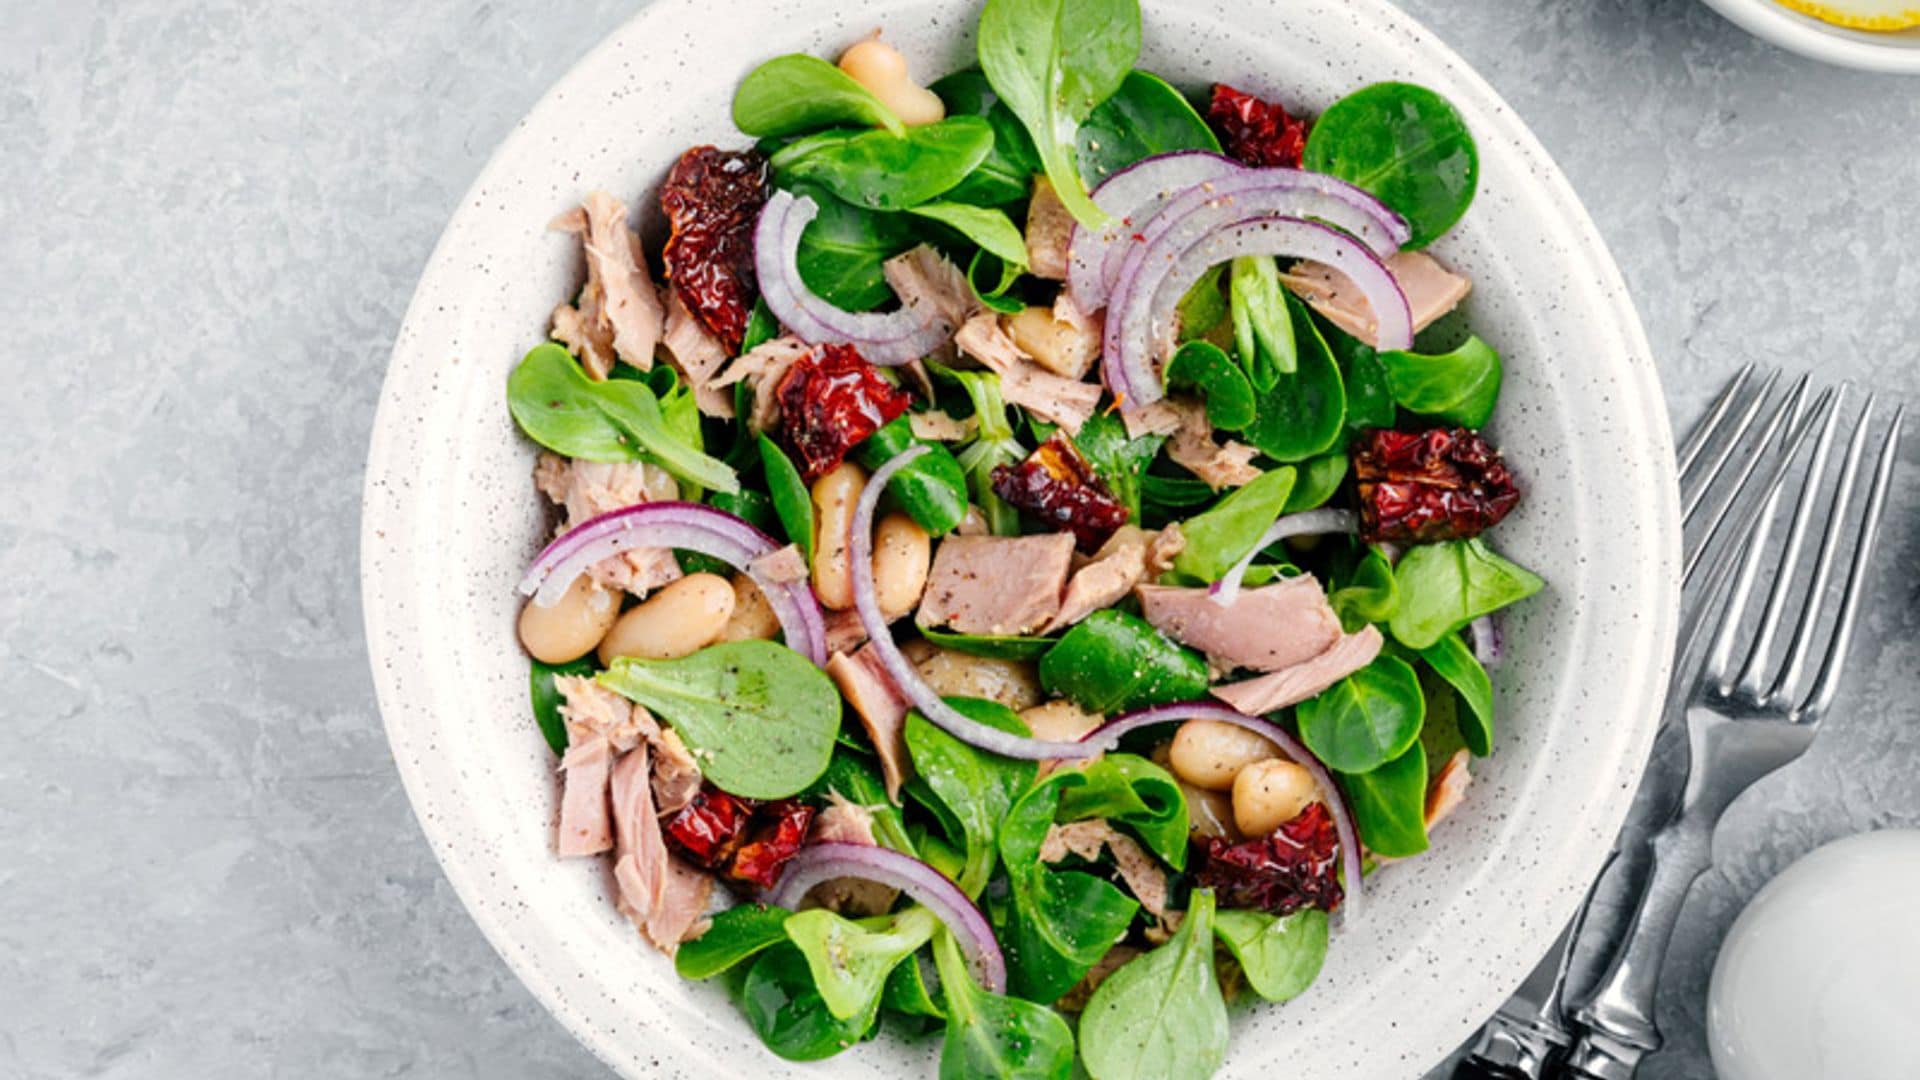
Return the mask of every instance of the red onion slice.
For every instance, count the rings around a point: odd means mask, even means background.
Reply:
[[[765,575],[756,561],[780,547],[773,539],[736,516],[701,504],[678,501],[659,501],[627,507],[594,517],[555,539],[536,557],[517,589],[544,607],[556,603],[577,578],[598,562],[632,548],[663,547],[696,551],[721,560],[749,575],[760,587],[781,626],[788,646],[822,666],[827,660],[825,621],[816,598],[806,581],[778,581]]]
[[[1096,231],[1076,222],[1070,236],[1068,252],[1068,289],[1077,307],[1090,313],[1106,305],[1122,257],[1130,246],[1121,242],[1135,234],[1169,202],[1200,185],[1247,171],[1247,167],[1226,156],[1206,151],[1180,151],[1148,157],[1111,175],[1092,192],[1093,202],[1112,217],[1108,224]]]
[[[1083,742],[1046,741],[1010,733],[969,718],[949,705],[922,679],[911,662],[900,652],[878,602],[872,571],[872,526],[875,507],[888,482],[898,471],[929,450],[924,446],[914,446],[891,458],[870,476],[852,517],[849,548],[850,568],[856,609],[878,658],[900,694],[929,721],[970,745],[1011,758],[1031,760],[1087,758],[1098,752]]]
[[[1128,258],[1132,266],[1116,287],[1103,341],[1103,371],[1109,386],[1129,412],[1164,398],[1164,386],[1155,365],[1155,356],[1171,350],[1175,309],[1182,297],[1209,267],[1242,256],[1269,255],[1324,263],[1346,275],[1368,300],[1377,324],[1377,347],[1383,350],[1410,348],[1413,334],[1412,318],[1404,293],[1384,262],[1361,242],[1327,225],[1294,217],[1268,215],[1222,225],[1182,248],[1178,243],[1183,234],[1173,229]]]
[[[1218,606],[1231,606],[1236,599],[1242,581],[1258,554],[1271,545],[1289,537],[1333,533],[1354,533],[1357,529],[1356,517],[1351,511],[1329,508],[1320,509],[1279,516],[1251,549],[1208,589],[1209,598]]]
[[[1344,925],[1351,926],[1361,914],[1362,875],[1361,850],[1357,830],[1343,796],[1327,769],[1304,745],[1278,725],[1264,719],[1252,717],[1219,703],[1195,701],[1151,707],[1120,716],[1089,733],[1084,739],[1104,753],[1115,748],[1122,736],[1144,727],[1168,722],[1201,719],[1233,724],[1272,740],[1290,759],[1311,774],[1332,814],[1340,848],[1346,898],[1342,906]]]
[[[825,842],[806,845],[787,863],[777,884],[766,896],[767,902],[794,910],[813,887],[827,880],[850,877],[873,881],[898,889],[931,910],[952,933],[981,985],[997,995],[1006,990],[1006,964],[987,919],[954,883],[931,866],[908,855],[881,846],[840,842]]]
[[[1471,646],[1476,659],[1484,669],[1491,670],[1498,666],[1504,656],[1504,643],[1502,629],[1495,615],[1487,614],[1472,620],[1468,628]]]
[[[897,366],[922,358],[947,340],[955,330],[927,307],[903,307],[890,312],[854,313],[837,307],[811,291],[802,278],[797,265],[798,247],[806,226],[819,214],[818,204],[811,198],[777,190],[763,209],[755,230],[753,262],[763,298],[780,323],[809,344],[840,343],[855,345],[866,360],[880,366]]]

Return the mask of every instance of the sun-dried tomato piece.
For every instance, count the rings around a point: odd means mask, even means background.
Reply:
[[[689,803],[668,820],[664,831],[688,860],[705,869],[713,869],[725,865],[743,841],[753,813],[752,804],[706,783]]]
[[[810,805],[790,799],[764,805],[756,815],[757,824],[751,840],[739,848],[726,872],[728,877],[766,889],[774,885],[785,865],[802,847],[816,810]]]
[[[1231,157],[1253,166],[1298,168],[1301,163],[1309,126],[1304,119],[1293,117],[1278,103],[1268,102],[1223,84],[1214,84],[1206,115],[1208,121],[1220,138],[1223,149]]]
[[[909,408],[912,397],[887,381],[852,345],[828,344],[792,365],[775,390],[781,412],[781,428],[787,442],[799,457],[798,466],[809,483],[840,463],[848,450]]]
[[[1195,881],[1199,886],[1215,888],[1220,907],[1261,909],[1282,916],[1310,906],[1332,912],[1345,896],[1337,875],[1338,835],[1326,805],[1315,801],[1270,835],[1233,844],[1217,837],[1207,840]]]
[[[1058,432],[1017,465],[997,465],[991,475],[993,491],[1006,502],[1052,525],[1072,532],[1081,551],[1094,553],[1128,518],[1128,513],[1068,438]]]
[[[739,350],[758,292],[753,266],[753,230],[771,190],[767,158],[753,150],[732,152],[699,145],[685,152],[671,169],[659,198],[672,230],[663,255],[668,280],[675,285],[691,311],[731,351]]]
[[[1520,500],[1520,490],[1500,454],[1478,433],[1466,428],[1440,429],[1416,432],[1377,429],[1364,432],[1354,447],[1353,460],[1364,538],[1370,541],[1422,542],[1469,538],[1500,522]]]

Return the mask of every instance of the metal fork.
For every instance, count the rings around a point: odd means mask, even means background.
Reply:
[[[1699,676],[1677,700],[1683,707],[1691,765],[1679,810],[1651,839],[1652,870],[1626,938],[1578,1019],[1586,1030],[1569,1051],[1565,1065],[1573,1076],[1625,1080],[1662,1041],[1653,1016],[1660,964],[1690,886],[1712,863],[1712,833],[1725,809],[1755,782],[1798,758],[1810,745],[1839,686],[1865,588],[1903,427],[1904,407],[1896,408],[1881,443],[1863,506],[1855,511],[1857,482],[1877,404],[1872,395],[1857,413],[1837,481],[1829,483],[1827,465],[1844,409],[1822,398],[1794,427],[1802,439],[1817,420],[1819,435],[1775,566],[1772,584],[1749,640],[1742,622],[1770,553],[1764,529],[1751,542],[1722,544],[1702,588],[1707,601],[1693,614],[1688,630],[1714,622],[1716,595],[1730,584],[1733,592],[1706,645]],[[1827,522],[1809,579],[1799,567],[1808,532],[1823,503]],[[1829,589],[1835,564],[1849,532],[1856,537],[1845,583],[1836,610]],[[1758,520],[1771,523],[1784,490],[1776,481],[1760,493]],[[1783,662],[1776,657],[1788,609],[1799,608]],[[1797,450],[1798,438],[1777,459],[1776,474],[1783,477]],[[1824,643],[1816,673],[1808,677],[1817,646]],[[1735,664],[1736,649],[1750,640],[1743,659]]]
[[[1762,376],[1754,364],[1745,365],[1729,382],[1676,450],[1683,514],[1686,593],[1691,597],[1693,580],[1709,541],[1728,525],[1726,518],[1734,497],[1753,484],[1767,446],[1788,426],[1805,394],[1807,379],[1802,376],[1769,413],[1766,409],[1781,374],[1776,369]],[[1574,953],[1598,888],[1620,852],[1612,853],[1564,934],[1526,982],[1547,987],[1537,1004],[1518,994],[1488,1020],[1468,1057],[1456,1069],[1453,1080],[1537,1080],[1575,1039],[1565,1020],[1563,998]],[[1752,533],[1757,523],[1742,520],[1732,524],[1732,534]],[[1717,486],[1729,492],[1710,506],[1705,499]]]

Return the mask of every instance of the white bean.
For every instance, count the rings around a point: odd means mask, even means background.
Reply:
[[[734,609],[734,589],[727,579],[708,573],[695,573],[673,581],[621,616],[599,646],[599,658],[604,665],[621,656],[649,659],[672,659],[687,656],[718,640]]]
[[[1289,760],[1273,758],[1250,763],[1240,770],[1232,785],[1232,804],[1234,820],[1240,831],[1248,837],[1269,835],[1280,826],[1291,820],[1318,798],[1320,793],[1312,776],[1306,769]]]
[[[733,610],[720,636],[719,641],[771,640],[779,633],[781,628],[777,618],[763,593],[750,577],[744,574],[735,574],[731,581],[734,597]]]
[[[932,124],[945,118],[945,107],[939,96],[913,82],[905,57],[896,49],[874,37],[857,43],[842,54],[838,65],[842,71],[867,89],[909,126]]]
[[[931,557],[931,541],[928,533],[904,512],[895,511],[883,516],[875,527],[872,560],[872,569],[878,603],[885,618],[891,621],[910,613],[918,605],[928,579]]]
[[[812,587],[823,606],[835,610],[847,610],[853,607],[853,591],[849,549],[853,511],[866,483],[866,472],[853,462],[843,462],[814,481],[811,491],[816,527],[812,567]]]
[[[1278,748],[1264,737],[1233,724],[1209,720],[1187,720],[1177,731],[1169,751],[1170,768],[1179,778],[1194,786],[1219,791],[1231,790],[1237,773],[1248,763],[1279,756]]]
[[[933,690],[943,696],[976,697],[996,701],[1016,711],[1038,704],[1042,698],[1035,665],[1026,662],[975,656],[937,647],[921,638],[902,645],[902,651]]]
[[[1217,838],[1237,843],[1242,837],[1235,823],[1231,797],[1225,793],[1201,788],[1182,782],[1181,786],[1186,798],[1190,821],[1190,835],[1204,839]]]
[[[587,654],[602,640],[620,613],[620,595],[595,583],[589,576],[584,574],[577,578],[556,603],[547,608],[529,600],[523,607],[518,620],[518,632],[523,645],[531,656],[544,663],[556,664],[569,662]]]

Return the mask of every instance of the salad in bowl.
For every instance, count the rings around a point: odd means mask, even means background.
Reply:
[[[1226,1059],[1229,1009],[1285,1002],[1307,991],[1377,874],[1416,874],[1430,835],[1470,793],[1472,759],[1493,753],[1497,613],[1543,586],[1490,541],[1523,492],[1486,428],[1501,393],[1502,357],[1459,313],[1472,282],[1424,250],[1470,210],[1478,173],[1473,134],[1443,96],[1406,82],[1362,85],[1313,118],[1237,88],[1250,72],[1180,87],[1136,67],[1142,30],[1135,0],[1044,5],[988,0],[978,19],[977,65],[921,84],[880,32],[832,57],[778,55],[751,70],[732,98],[733,125],[666,164],[656,203],[665,243],[644,243],[631,201],[595,190],[552,224],[580,242],[586,274],[507,381],[512,419],[540,451],[532,480],[558,520],[521,584],[520,641],[531,658],[532,715],[559,760],[558,857],[606,861],[617,906],[686,979],[721,980],[768,1051],[793,1061],[831,1057],[889,1027],[940,1041],[943,1076],[1198,1076]]]

